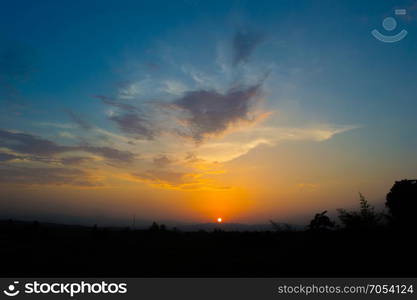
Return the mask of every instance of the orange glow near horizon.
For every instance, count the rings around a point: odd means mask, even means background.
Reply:
[[[220,223],[224,222],[223,221],[221,217],[219,217],[218,219],[217,217],[217,222]]]

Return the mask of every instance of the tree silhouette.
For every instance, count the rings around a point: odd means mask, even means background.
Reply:
[[[353,211],[348,211],[344,209],[338,209],[339,214],[339,218],[342,223],[346,229],[370,229],[378,226],[381,220],[381,214],[375,212],[374,207],[370,205],[364,196],[359,192],[360,202],[360,208],[359,212]]]
[[[334,228],[335,224],[335,223],[331,221],[329,217],[326,215],[327,211],[323,211],[323,212],[315,214],[315,216],[312,221],[311,219],[309,226],[308,227],[309,230],[318,231],[325,231]]]
[[[400,181],[396,181],[395,183],[386,197],[386,201],[385,205],[389,210],[393,222],[399,225],[410,226],[415,227],[417,222],[415,217],[417,209],[417,180],[402,180]]]
[[[154,232],[158,232],[160,230],[160,226],[157,224],[159,223],[153,222],[151,226],[150,226],[148,230]]]

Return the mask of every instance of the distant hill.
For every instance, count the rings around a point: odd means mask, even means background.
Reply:
[[[260,224],[225,223],[177,223],[170,221],[172,222],[158,222],[158,225],[165,224],[169,230],[175,228],[179,230],[190,232],[202,230],[211,231],[218,229],[226,231],[273,231],[276,229],[270,223]],[[38,222],[43,227],[52,228],[81,229],[89,229],[91,226],[72,224],[63,224],[47,222]],[[277,223],[277,225],[281,226],[284,230],[289,228],[296,231],[305,229],[305,226],[301,225],[281,223]],[[13,224],[16,226],[32,226],[36,221],[25,221],[13,220]],[[107,228],[111,230],[121,230],[126,228],[126,226],[101,226],[97,224],[100,228]],[[140,223],[134,229],[140,230],[147,229],[152,225]],[[9,220],[0,220],[0,225],[10,222]]]
[[[276,229],[272,225],[268,223],[262,224],[252,224],[230,223],[197,223],[195,224],[191,224],[175,226],[179,229],[185,231],[195,231],[202,230],[211,231],[217,229],[228,231],[272,231]],[[290,224],[278,223],[283,228],[290,228],[293,230],[301,230],[305,228],[305,226],[299,225]]]

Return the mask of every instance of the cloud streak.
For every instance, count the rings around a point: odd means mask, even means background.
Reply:
[[[149,121],[143,117],[136,113],[123,113],[121,114],[117,114],[109,116],[109,119],[117,124],[120,130],[128,134],[129,134],[138,139],[146,139],[150,140],[154,139],[156,133],[153,124]]]
[[[239,64],[247,62],[249,58],[258,45],[263,41],[263,36],[257,33],[245,30],[240,30],[235,33],[232,43],[233,49],[233,65],[236,66]]]
[[[93,127],[92,125],[78,114],[72,111],[73,110],[67,110],[69,117],[70,115],[71,120],[75,122],[81,129],[88,130],[92,129]]]
[[[0,166],[0,182],[3,183],[24,184],[37,185],[65,185],[84,186],[88,187],[99,186],[100,184],[95,178],[83,170],[67,168],[47,168],[7,166]]]
[[[58,154],[70,152],[78,152],[80,151],[98,155],[108,160],[122,162],[130,162],[135,158],[134,154],[128,151],[123,151],[108,147],[102,146],[99,147],[87,145],[71,146],[64,146],[48,140],[29,134],[17,132],[12,132],[0,129],[0,146],[22,154],[26,154],[44,157],[50,157]]]

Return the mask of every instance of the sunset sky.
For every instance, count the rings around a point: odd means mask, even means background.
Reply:
[[[224,222],[243,223],[264,223],[271,219],[284,222],[303,223],[320,211],[356,207],[360,191],[375,206],[382,208],[386,193],[396,180],[417,178],[417,1],[258,1],[205,1],[201,0],[155,1],[7,1],[0,2],[0,218],[35,219],[60,222],[129,224],[133,216],[142,221],[215,222],[220,216]],[[396,43],[382,43],[370,34],[374,28],[388,35],[407,29],[408,37]],[[385,31],[380,22],[388,16],[395,17],[399,26],[392,33]],[[406,8],[407,15],[394,15],[395,8]]]

